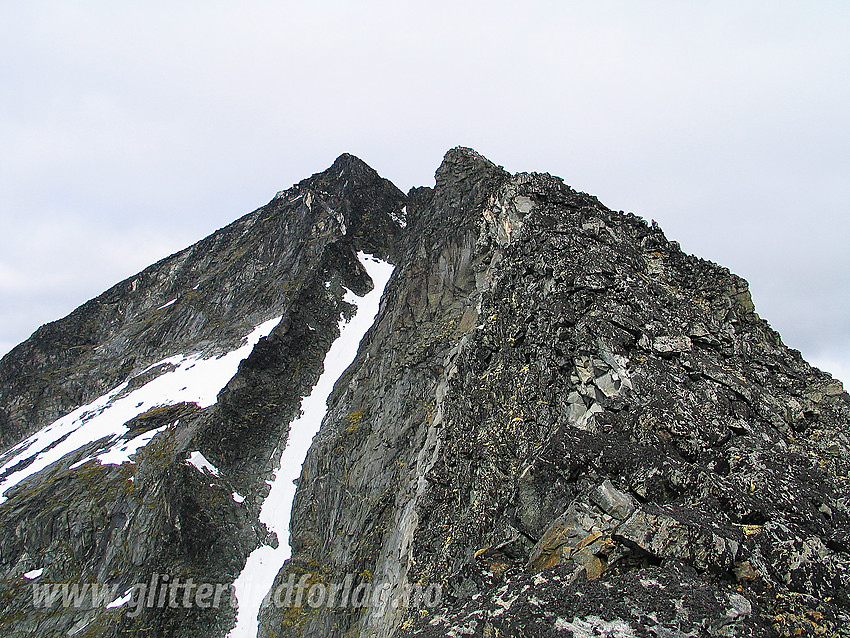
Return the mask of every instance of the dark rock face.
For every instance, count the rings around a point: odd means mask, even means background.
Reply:
[[[182,404],[133,417],[127,437],[165,426],[129,465],[76,464],[92,450],[70,454],[13,488],[0,506],[0,567],[8,583],[0,604],[7,635],[52,635],[85,625],[85,636],[224,636],[233,624],[234,609],[151,609],[133,618],[125,610],[34,612],[22,572],[43,566],[51,579],[128,584],[125,574],[174,574],[212,582],[232,582],[254,546],[271,540],[256,517],[300,402],[317,379],[345,308],[343,286],[360,293],[372,287],[354,252],[364,249],[396,264],[375,322],[329,399],[327,415],[304,463],[292,511],[291,554],[274,585],[305,576],[312,582],[335,583],[354,573],[374,584],[438,586],[442,597],[419,607],[383,600],[367,608],[278,606],[271,595],[261,609],[259,636],[793,636],[850,636],[850,399],[838,382],[804,362],[755,312],[745,281],[714,264],[685,254],[652,223],[617,212],[547,174],[509,174],[470,149],[449,151],[431,188],[414,188],[406,197],[350,155],[200,243],[151,267],[34,335],[0,362],[0,427],[7,445],[174,353],[230,351],[249,328],[281,314],[281,323],[253,349],[211,407]],[[216,482],[183,461],[198,449],[222,471]]]
[[[0,367],[0,442],[7,446],[150,365],[174,353],[196,350],[226,351],[242,337],[244,330],[295,305],[298,294],[325,270],[341,266],[352,245],[375,254],[387,255],[401,231],[390,215],[402,210],[404,195],[357,158],[344,154],[327,170],[277,195],[269,204],[245,216],[189,248],[163,260],[91,300],[61,320],[45,325],[4,357]],[[347,242],[332,254],[322,253],[344,235]],[[176,297],[174,305],[159,308]]]
[[[88,636],[158,636],[223,635],[233,623],[235,609],[224,603],[217,609],[145,608],[136,616],[119,609],[34,608],[31,585],[21,574],[37,567],[45,570],[39,581],[114,585],[119,596],[130,586],[164,574],[198,582],[231,583],[239,573],[248,553],[267,538],[257,515],[287,435],[288,424],[320,374],[324,355],[338,332],[337,321],[351,307],[343,300],[344,286],[361,294],[373,286],[354,253],[364,249],[392,260],[401,229],[396,221],[406,200],[401,192],[357,159],[344,154],[329,169],[279,194],[267,205],[182,252],[160,262],[95,299],[61,320],[42,328],[0,362],[0,400],[11,421],[3,422],[6,440],[16,440],[129,378],[132,387],[143,385],[163,370],[144,371],[153,363],[178,353],[201,352],[207,357],[232,350],[253,326],[282,314],[280,324],[255,347],[213,405],[203,410],[190,403],[152,410],[129,421],[126,440],[163,425],[169,426],[136,454],[135,464],[103,465],[94,460],[72,467],[107,444],[101,440],[61,459],[12,488],[0,508],[0,575],[4,580],[0,614],[3,636],[61,635],[78,629]],[[197,449],[222,472],[214,481],[184,461]],[[244,496],[244,502],[234,502],[232,491]]]

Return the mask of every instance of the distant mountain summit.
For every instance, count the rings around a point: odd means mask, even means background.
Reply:
[[[510,174],[469,148],[448,151],[430,188],[414,188],[406,195],[352,155],[341,155],[330,168],[276,195],[267,205],[117,285],[64,318],[42,327],[0,361],[0,626],[5,636],[263,637],[518,636],[850,636],[850,400],[839,381],[812,367],[757,315],[744,280],[710,262],[685,254],[653,223],[613,210],[547,174]]]

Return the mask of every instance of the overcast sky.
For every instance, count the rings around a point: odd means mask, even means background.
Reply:
[[[290,2],[7,2],[0,9],[0,354],[113,284],[269,201],[275,192],[329,166],[341,152],[352,152],[402,188],[430,184],[444,152],[455,145],[471,146],[510,171],[545,171],[562,177],[573,187],[597,195],[606,205],[656,220],[685,250],[722,264],[749,280],[758,312],[808,359],[850,383],[850,2],[570,2],[566,1]]]

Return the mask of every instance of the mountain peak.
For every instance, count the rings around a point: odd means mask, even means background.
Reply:
[[[436,186],[404,193],[348,152],[249,215],[127,280],[36,334],[0,361],[0,436],[9,449],[0,455],[0,611],[6,635],[139,636],[227,635],[237,616],[233,600],[205,608],[184,588],[181,605],[166,604],[162,582],[218,583],[225,592],[236,577],[240,636],[434,638],[450,635],[550,635],[569,628],[576,635],[850,635],[850,507],[850,399],[839,382],[806,364],[755,312],[746,282],[720,266],[684,253],[655,226],[634,215],[616,212],[545,173],[510,174],[469,147],[449,149],[436,172]],[[110,585],[125,603],[90,608],[34,608],[33,590]],[[305,588],[288,607],[287,586]]]
[[[447,151],[436,173],[436,177],[438,184],[443,180],[449,179],[456,175],[492,174],[503,170],[494,163],[470,147],[457,146]]]
[[[356,156],[346,152],[339,155],[326,172],[342,172],[360,176],[367,176],[380,179],[379,174],[363,160]]]
[[[441,164],[435,174],[435,195],[438,205],[434,207],[432,212],[444,220],[447,215],[455,222],[464,226],[476,224],[487,198],[501,183],[510,178],[510,174],[471,148],[458,146],[449,150],[445,155]]]

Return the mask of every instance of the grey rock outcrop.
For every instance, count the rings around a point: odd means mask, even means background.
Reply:
[[[166,425],[129,463],[113,465],[87,459],[111,441],[98,441],[64,457],[9,490],[0,508],[0,575],[3,579],[0,620],[3,635],[154,636],[224,635],[234,621],[235,609],[228,603],[206,609],[153,606],[134,616],[125,609],[81,609],[57,603],[48,608],[35,608],[31,584],[22,574],[38,567],[44,571],[37,582],[104,584],[121,594],[133,584],[153,582],[160,575],[206,583],[230,583],[238,576],[248,553],[261,543],[272,542],[257,516],[285,442],[289,424],[321,372],[324,355],[338,333],[338,320],[352,308],[343,300],[344,287],[362,294],[373,286],[354,253],[360,249],[392,259],[401,231],[397,219],[404,205],[404,195],[358,159],[344,154],[328,170],[278,194],[270,203],[189,248],[154,265],[54,323],[43,327],[0,361],[0,408],[8,418],[5,440],[19,438],[128,379],[128,390],[145,383],[169,366],[148,369],[151,364],[177,354],[199,352],[209,357],[232,350],[252,327],[279,315],[282,320],[267,338],[261,339],[208,409],[189,404],[153,409],[130,421],[126,439]],[[221,473],[210,477],[185,462],[192,451],[200,451]],[[230,497],[234,491],[245,498],[239,503]]]

